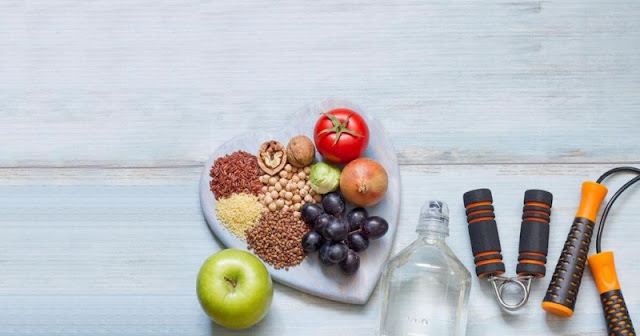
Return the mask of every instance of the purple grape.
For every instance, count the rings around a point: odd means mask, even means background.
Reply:
[[[365,250],[368,248],[369,244],[369,240],[365,237],[359,232],[353,232],[348,236],[347,241],[347,243],[348,247],[356,252],[360,252]]]
[[[301,212],[301,216],[302,218],[305,223],[313,226],[320,215],[324,214],[324,211],[321,206],[311,203],[307,203],[302,206]]]
[[[325,212],[335,216],[339,216],[343,215],[346,209],[346,205],[344,197],[340,193],[336,192],[332,192],[323,196],[322,204]]]
[[[385,235],[388,230],[389,226],[387,221],[381,217],[377,216],[371,216],[361,223],[361,229],[362,235],[370,239],[376,239],[380,238]]]
[[[327,256],[327,259],[333,263],[337,263],[343,260],[347,257],[348,248],[347,247],[344,243],[340,242],[332,242],[330,243],[329,243],[326,256]]]
[[[360,260],[358,255],[354,250],[349,249],[346,257],[343,261],[339,262],[340,268],[344,274],[349,276],[354,274],[358,271],[360,264]]]
[[[323,237],[328,240],[335,241],[341,241],[347,238],[347,236],[349,233],[348,229],[348,225],[345,220],[333,217],[325,227],[323,231]]]
[[[334,264],[334,262],[329,259],[329,250],[331,242],[325,242],[322,246],[319,251],[318,257],[321,264],[325,266],[329,266]]]
[[[303,236],[302,240],[302,244],[303,250],[307,253],[311,253],[319,250],[325,241],[321,235],[321,234],[313,230]]]
[[[319,215],[315,222],[314,228],[317,232],[322,233],[323,233],[325,228],[327,225],[334,217],[328,214],[322,214],[320,215]]]
[[[361,207],[358,207],[353,209],[347,214],[346,218],[349,224],[349,231],[351,232],[359,229],[360,227],[361,222],[367,218],[368,214],[367,210]]]

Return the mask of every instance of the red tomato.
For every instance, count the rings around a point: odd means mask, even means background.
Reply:
[[[330,111],[322,115],[317,122],[314,131],[314,138],[316,147],[321,155],[328,160],[337,163],[345,163],[360,157],[365,151],[367,147],[369,139],[369,131],[367,125],[362,116],[352,110],[345,108],[339,108]]]

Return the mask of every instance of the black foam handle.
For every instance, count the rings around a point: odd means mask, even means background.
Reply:
[[[625,302],[621,290],[613,290],[600,294],[606,324],[607,326],[607,335],[616,336],[631,336],[636,334]]]
[[[548,252],[549,228],[551,209],[553,197],[551,193],[547,191],[534,189],[525,191],[522,221],[520,230],[519,253],[519,262],[516,269],[517,274],[522,276],[529,275],[540,278],[545,276],[546,270],[546,257]]]
[[[499,275],[505,272],[504,264],[502,261],[501,249],[496,221],[495,220],[494,207],[491,205],[493,200],[490,189],[478,189],[467,192],[463,195],[463,199],[466,211],[469,235],[476,266],[476,273],[478,277],[482,278],[493,275]]]
[[[561,305],[571,310],[562,309],[567,317],[573,314],[580,285],[585,268],[587,259],[587,255],[593,232],[594,224],[591,220],[584,218],[576,217],[572,225],[561,255],[555,268],[554,273],[543,301],[543,307],[551,306],[550,310],[558,313],[558,309],[554,309],[553,305]]]

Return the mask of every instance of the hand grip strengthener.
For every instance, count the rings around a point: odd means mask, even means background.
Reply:
[[[635,334],[628,310],[622,294],[613,258],[613,252],[609,251],[601,252],[601,238],[608,214],[616,199],[629,187],[640,180],[640,169],[633,167],[617,167],[606,172],[595,182],[586,181],[582,185],[581,200],[580,204],[546,294],[541,307],[549,313],[566,318],[573,315],[581,281],[587,262],[591,269],[600,296],[607,329],[607,335],[616,336],[622,335],[631,336]],[[624,172],[633,172],[639,175],[626,183],[611,197],[604,209],[598,228],[596,238],[596,247],[597,253],[588,257],[587,256],[595,225],[597,213],[608,191],[606,187],[600,183],[613,173]]]
[[[524,198],[524,203],[520,234],[518,264],[516,269],[517,277],[504,277],[505,266],[502,260],[501,248],[495,216],[491,191],[487,189],[476,189],[463,194],[463,199],[466,210],[469,234],[476,268],[476,275],[491,282],[500,306],[507,310],[515,310],[523,306],[528,300],[530,292],[531,282],[534,278],[545,277],[545,266],[547,259],[550,216],[553,197],[551,193],[543,190],[526,190]],[[520,301],[514,304],[507,303],[503,298],[504,287],[509,284],[516,284],[522,289],[523,295]]]

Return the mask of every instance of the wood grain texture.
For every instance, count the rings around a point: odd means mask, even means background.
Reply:
[[[65,176],[50,183],[57,174],[50,169],[3,169],[0,190],[0,288],[0,335],[84,335],[88,333],[99,335],[321,335],[343,333],[366,336],[374,333],[380,301],[376,290],[366,306],[346,305],[311,296],[277,284],[273,307],[266,319],[254,328],[239,332],[223,330],[211,323],[199,308],[195,294],[195,277],[202,261],[221,247],[209,230],[201,214],[197,186],[201,168],[165,169],[110,169],[68,169]],[[547,189],[554,194],[549,257],[549,268],[557,260],[577,205],[581,181],[607,169],[609,165],[464,165],[402,166],[402,200],[399,225],[392,253],[396,253],[415,239],[414,231],[420,207],[427,199],[439,198],[448,202],[452,215],[448,243],[469,270],[473,266],[461,196],[468,189],[487,186],[492,188],[505,261],[509,272],[515,272],[523,190],[534,187]],[[517,314],[501,313],[488,284],[473,278],[468,335],[601,335],[605,331],[598,294],[588,272],[583,282],[574,319],[564,320],[545,315],[538,307],[551,275],[534,283],[531,302]],[[637,204],[640,192],[637,188],[621,198],[611,215],[602,246],[615,249],[617,267],[631,316],[640,310],[640,289],[635,280],[640,274],[634,253],[640,231],[631,228],[640,214]],[[610,181],[612,187],[620,185],[624,177]],[[319,323],[319,319],[332,322]]]
[[[640,99],[640,3],[631,0],[545,1],[395,1],[391,3],[359,1],[286,2],[242,1],[118,1],[102,2],[59,1],[3,2],[0,6],[0,31],[6,32],[0,41],[0,138],[0,166],[176,166],[202,164],[212,150],[233,135],[256,126],[279,127],[286,116],[329,95],[356,101],[378,117],[393,136],[401,163],[414,164],[452,163],[639,162],[637,145],[620,137],[638,132]]]
[[[84,2],[73,0],[0,2],[0,335],[373,335],[380,303],[375,292],[367,305],[355,306],[326,301],[277,284],[274,305],[266,319],[253,329],[237,332],[220,329],[206,318],[195,299],[195,276],[202,260],[221,247],[204,223],[198,203],[198,179],[203,163],[214,149],[231,137],[260,127],[277,128],[302,107],[333,95],[359,103],[383,123],[398,152],[402,178],[400,222],[392,254],[411,242],[420,204],[436,196],[448,202],[453,214],[449,243],[470,271],[473,267],[463,213],[459,212],[462,192],[485,185],[493,189],[506,266],[515,269],[522,194],[526,188],[545,188],[555,193],[548,267],[554,267],[576,207],[580,183],[617,164],[640,164],[640,118],[640,2],[631,0],[533,1],[319,1],[132,1]],[[566,321],[544,315],[538,306],[550,276],[536,283],[529,306],[515,315],[501,313],[488,286],[474,278],[468,335],[603,335],[605,329],[596,291],[588,273],[581,288],[575,317]],[[639,192],[636,188],[621,198],[610,218],[603,246],[615,249],[620,279],[632,318],[640,311],[640,270],[635,259]]]

